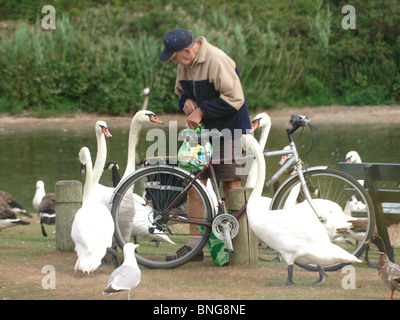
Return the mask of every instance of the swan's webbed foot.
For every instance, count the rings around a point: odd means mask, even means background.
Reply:
[[[286,282],[282,283],[269,283],[268,286],[285,286],[294,285],[295,283],[293,281],[293,265],[289,265],[288,268],[288,276],[286,280]]]
[[[324,283],[326,279],[327,275],[323,269],[322,267],[318,266],[320,278],[316,281],[310,284],[315,285],[320,285]]]

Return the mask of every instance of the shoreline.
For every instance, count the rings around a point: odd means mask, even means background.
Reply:
[[[269,115],[273,124],[286,124],[292,114],[299,114],[308,116],[313,124],[354,124],[358,123],[381,124],[400,124],[400,106],[365,106],[361,107],[355,106],[324,106],[320,107],[286,108],[265,110]],[[60,128],[82,127],[100,119],[112,123],[118,123],[118,126],[129,126],[134,113],[121,116],[116,116],[93,114],[78,112],[74,114],[68,115],[51,116],[46,118],[40,118],[31,115],[27,112],[18,115],[0,114],[0,128],[13,128],[17,129],[40,128]],[[178,121],[178,125],[184,125],[185,114],[157,114],[166,125],[169,121]],[[258,112],[249,114],[252,120]]]

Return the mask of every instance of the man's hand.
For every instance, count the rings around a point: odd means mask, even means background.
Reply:
[[[202,121],[203,113],[200,108],[196,109],[186,118],[185,128],[194,129],[200,126],[200,122]]]
[[[196,108],[197,107],[197,103],[193,100],[189,98],[188,98],[185,103],[183,110],[186,115],[190,115]]]

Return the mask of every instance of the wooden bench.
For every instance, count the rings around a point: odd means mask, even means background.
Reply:
[[[374,207],[377,231],[384,241],[390,260],[394,261],[394,254],[387,231],[387,226],[394,223],[400,223],[400,188],[396,188],[396,184],[400,181],[400,164],[384,163],[353,163],[339,162],[338,166],[340,170],[349,174],[358,180],[364,180],[364,185],[372,199]]]

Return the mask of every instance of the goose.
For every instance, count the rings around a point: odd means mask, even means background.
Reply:
[[[135,288],[139,283],[141,279],[141,271],[138,266],[135,254],[135,249],[139,247],[139,244],[128,243],[124,245],[123,251],[124,255],[124,260],[123,264],[114,270],[111,275],[108,282],[106,290],[103,291],[103,294],[109,294],[118,293],[122,291],[128,291],[128,300],[130,300],[130,294],[131,290]]]
[[[94,186],[98,181],[93,182],[93,175],[92,162],[89,149],[86,147],[82,147],[79,153],[79,159],[86,173],[86,177],[83,192],[83,196],[82,207],[77,211],[72,225],[71,236],[75,244],[75,248],[78,258],[75,265],[75,271],[80,270],[84,273],[93,273],[100,265],[102,259],[106,253],[108,248],[112,247],[112,239],[114,231],[114,223],[109,210],[106,206],[98,202],[96,198],[93,196]]]
[[[104,170],[108,170],[112,172],[112,177],[113,185],[114,189],[118,184],[120,182],[121,178],[119,171],[119,167],[118,163],[114,162],[107,162],[105,166],[104,165]]]
[[[391,289],[391,294],[389,300],[393,300],[393,295],[395,290],[400,292],[400,265],[393,262],[389,260],[386,250],[385,245],[382,238],[378,235],[373,235],[370,241],[376,244],[379,250],[379,256],[378,273],[383,282]]]
[[[280,253],[288,265],[288,276],[286,282],[272,285],[289,285],[293,284],[293,266],[295,261],[304,264],[317,264],[319,271],[320,279],[312,284],[322,284],[325,280],[326,275],[323,269],[323,266],[339,263],[344,263],[361,262],[360,260],[340,247],[331,243],[326,230],[320,222],[312,210],[301,210],[296,208],[276,210],[269,210],[267,205],[265,204],[266,200],[262,195],[262,191],[265,178],[265,164],[262,152],[257,141],[250,135],[243,135],[242,140],[242,144],[245,149],[251,149],[255,155],[258,169],[259,177],[247,203],[247,213],[249,224],[256,236],[272,248]]]
[[[21,214],[31,218],[33,217],[11,194],[5,191],[0,190],[0,202],[1,202],[10,210],[16,214]]]
[[[0,203],[0,232],[4,229],[11,227],[14,227],[20,225],[26,225],[31,224],[18,218],[14,212],[8,208],[8,204],[3,201],[1,202]]]
[[[42,235],[47,237],[47,232],[45,231],[44,224],[53,225],[55,224],[55,208],[56,204],[55,199],[55,193],[50,193],[46,194],[45,190],[44,181],[40,180],[36,182],[36,190],[32,202],[33,206],[39,215],[39,219],[41,226]]]

